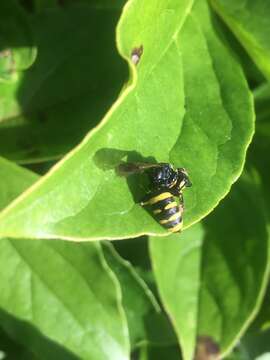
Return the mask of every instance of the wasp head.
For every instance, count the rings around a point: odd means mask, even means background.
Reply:
[[[185,168],[178,168],[177,170],[178,178],[178,182],[179,190],[181,190],[186,187],[191,187],[192,185],[192,184],[189,178],[187,171],[186,172]]]

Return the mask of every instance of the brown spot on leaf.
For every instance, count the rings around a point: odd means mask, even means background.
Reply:
[[[220,359],[220,349],[218,344],[209,336],[199,336],[197,340],[197,342],[194,360],[216,360]]]
[[[131,61],[136,65],[138,64],[140,60],[143,53],[143,45],[140,45],[142,46],[133,49],[131,53]]]

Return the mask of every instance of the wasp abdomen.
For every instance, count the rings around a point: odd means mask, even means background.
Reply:
[[[183,222],[182,219],[182,209],[176,202],[174,196],[170,192],[166,191],[160,191],[155,193],[149,194],[148,200],[142,204],[145,205],[150,205],[153,213],[155,217],[160,224],[166,228],[171,232],[178,232],[181,230]]]

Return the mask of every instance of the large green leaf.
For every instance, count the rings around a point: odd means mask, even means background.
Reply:
[[[119,307],[119,296],[116,292],[116,284],[112,274],[104,260],[99,244],[84,244],[76,247],[75,244],[59,241],[50,242],[38,241],[34,242],[10,240],[2,240],[0,246],[0,265],[1,269],[0,306],[7,312],[26,322],[18,328],[17,324],[4,314],[0,314],[0,320],[4,329],[11,335],[34,352],[39,358],[46,359],[50,358],[50,352],[57,358],[49,344],[39,339],[42,335],[47,337],[83,359],[113,359],[117,360],[129,358],[128,339],[127,329],[123,314]],[[37,335],[35,328],[42,333]],[[29,336],[24,336],[26,330]]]
[[[113,10],[94,10],[86,6],[70,6],[64,9],[47,10],[31,17],[32,31],[35,37],[35,45],[39,54],[34,65],[11,82],[0,83],[1,106],[0,117],[3,123],[0,127],[0,154],[8,159],[23,163],[35,162],[53,158],[58,158],[64,155],[82,140],[83,136],[98,123],[118,94],[127,74],[126,68],[117,53],[114,42],[114,33],[119,11]],[[17,43],[13,45],[14,49],[23,45],[18,37]],[[25,46],[30,44],[26,42]]]
[[[254,1],[250,0],[210,0],[214,8],[234,33],[239,40],[246,49],[249,54],[260,70],[264,73],[266,77],[270,78],[270,47],[269,43],[270,31],[270,20],[269,16],[270,12],[270,2],[263,0],[258,0]]]
[[[191,360],[193,355],[197,336],[210,337],[214,343],[218,345],[223,354],[228,352],[243,333],[258,311],[267,282],[269,271],[268,238],[262,200],[256,180],[245,175],[233,188],[230,194],[215,211],[212,215],[207,218],[203,225],[196,225],[184,232],[181,236],[173,235],[165,240],[155,237],[151,238],[150,248],[154,271],[161,296],[177,333],[183,351],[184,359]]]
[[[74,359],[73,354],[80,358],[92,360],[105,359],[129,359],[129,345],[127,325],[121,304],[121,300],[119,284],[107,264],[105,260],[99,243],[87,243],[78,245],[71,243],[59,241],[43,241],[15,240],[1,239],[0,246],[0,321],[2,327],[9,335],[34,353],[40,359]],[[4,204],[25,188],[27,182],[31,183],[37,177],[4,160],[0,160],[0,168],[8,182],[1,182],[0,205]]]
[[[118,49],[125,58],[129,59],[134,48],[142,45],[144,50],[137,68],[129,62],[132,75],[129,84],[98,127],[91,132],[78,147],[71,152],[34,186],[2,213],[0,223],[0,236],[40,238],[57,238],[79,240],[111,239],[133,237],[143,234],[169,234],[137,203],[145,193],[138,178],[130,176],[128,180],[115,174],[115,166],[124,159],[141,161],[153,157],[158,161],[168,161],[177,166],[185,166],[188,170],[194,185],[186,194],[186,204],[185,225],[189,226],[209,213],[225,195],[242,170],[246,150],[253,132],[253,120],[252,100],[240,67],[217,35],[206,0],[171,1],[169,9],[166,1],[151,0],[146,4],[135,0],[129,2],[124,9],[117,31]]]

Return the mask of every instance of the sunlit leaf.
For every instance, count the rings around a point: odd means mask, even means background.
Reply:
[[[61,241],[38,241],[2,239],[0,243],[0,322],[2,327],[10,337],[26,347],[40,359],[67,359],[74,360],[78,358],[100,360],[113,359],[117,360],[129,358],[129,342],[127,324],[121,304],[121,299],[119,283],[105,261],[100,244],[96,243],[86,243],[79,246],[75,244]],[[4,204],[25,188],[27,182],[31,183],[38,177],[4,160],[0,160],[0,169],[8,180],[1,183],[0,200],[0,205]]]
[[[240,67],[225,46],[219,39],[209,13],[208,6],[204,0],[179,2],[173,1],[169,10],[166,3],[153,0],[144,5],[142,18],[141,1],[132,1],[125,7],[117,31],[118,49],[127,60],[134,49],[143,46],[143,52],[136,70],[133,63],[129,84],[103,120],[83,141],[32,188],[2,213],[0,223],[0,236],[40,238],[58,238],[80,240],[114,239],[139,236],[144,233],[168,235],[166,231],[137,203],[145,193],[139,178],[131,175],[128,180],[115,174],[115,166],[122,160],[146,160],[150,157],[160,161],[170,161],[176,166],[185,166],[190,174],[194,187],[185,193],[186,204],[185,225],[189,226],[209,213],[225,195],[242,170],[246,150],[253,132],[253,122],[252,101]]]

